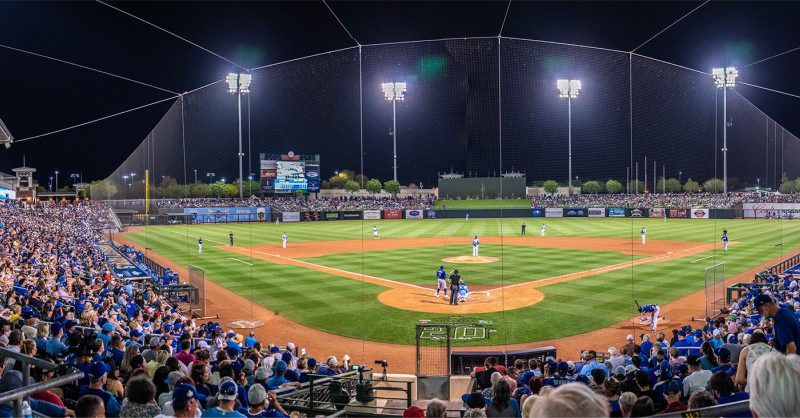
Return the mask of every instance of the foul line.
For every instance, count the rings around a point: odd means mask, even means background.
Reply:
[[[236,261],[251,266],[254,264],[250,263],[234,258],[227,258],[227,259]]]
[[[717,254],[713,254],[702,258],[691,261],[691,263],[695,263],[695,262],[710,258],[717,256],[715,255]]]

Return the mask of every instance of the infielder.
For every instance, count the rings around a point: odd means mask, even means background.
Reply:
[[[721,239],[723,243],[724,251],[727,252],[728,250],[728,243],[729,239],[728,238],[727,231],[724,227],[723,229],[723,233]]]
[[[659,317],[660,309],[659,305],[655,304],[647,304],[649,305],[639,306],[638,309],[639,313],[651,313],[651,319],[650,323],[646,324],[646,326],[652,326],[651,332],[656,332]]]
[[[373,228],[373,238],[375,239],[379,239],[379,234],[378,229],[376,225],[374,225]]]
[[[644,245],[646,241],[646,231],[644,227],[642,227],[640,232],[641,236],[642,244]]]
[[[541,226],[540,236],[543,237],[545,236],[546,230],[546,224],[543,223]]]
[[[198,253],[201,254],[202,254],[202,237],[199,237],[198,242]]]
[[[479,248],[480,242],[477,235],[475,235],[473,241],[472,239],[473,251],[473,256],[476,257],[479,255]]]
[[[444,290],[444,297],[447,298],[447,286],[446,282],[447,274],[442,264],[439,269],[436,273],[437,279],[437,287],[435,295],[439,299],[440,290]]]
[[[281,237],[282,239],[282,247],[285,248],[287,247],[287,243],[288,237],[286,233],[284,232],[283,232]]]

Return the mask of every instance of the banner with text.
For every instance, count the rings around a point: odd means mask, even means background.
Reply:
[[[651,208],[649,212],[649,217],[652,218],[661,218],[665,217],[665,209],[663,208]]]
[[[532,208],[531,211],[531,216],[535,218],[545,217],[545,208]]]
[[[588,209],[586,208],[564,208],[563,211],[563,216],[566,217],[587,217],[588,215]]]
[[[545,216],[548,217],[563,217],[564,213],[564,209],[562,208],[545,208]]]
[[[402,219],[403,217],[403,211],[401,210],[385,210],[384,209],[383,214],[384,219]]]
[[[743,206],[744,218],[781,218],[800,219],[800,204],[796,203],[744,203]]]
[[[423,211],[421,210],[406,210],[405,213],[406,214],[405,218],[408,219],[423,219]]]
[[[705,208],[692,208],[691,211],[691,218],[694,219],[708,219],[709,217],[709,209]]]
[[[625,217],[625,208],[607,208],[608,217]]]
[[[282,215],[282,221],[287,222],[299,222],[300,220],[300,212],[283,212]]]
[[[379,210],[364,210],[363,213],[363,219],[368,220],[377,220],[381,219],[381,211]]]
[[[606,208],[589,208],[588,211],[588,217],[606,217]]]
[[[671,218],[687,218],[689,217],[689,213],[688,209],[680,208],[671,208],[669,209],[668,210],[668,217]]]

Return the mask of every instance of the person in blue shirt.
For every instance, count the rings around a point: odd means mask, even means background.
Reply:
[[[591,371],[595,369],[599,369],[603,370],[606,378],[610,377],[609,376],[609,371],[607,367],[597,359],[596,351],[592,350],[588,351],[587,359],[588,363],[582,368],[580,374],[590,378],[591,374]]]
[[[717,352],[718,366],[711,369],[712,373],[716,373],[721,372],[725,373],[731,376],[735,375],[736,371],[730,363],[731,359],[731,352],[728,348],[722,347]]]
[[[447,274],[445,270],[443,265],[440,265],[440,269],[436,271],[437,283],[437,287],[435,295],[438,299],[441,290],[443,289],[444,293],[444,296],[447,300],[447,286],[446,282]]]
[[[749,399],[749,394],[746,392],[738,392],[731,376],[725,373],[714,373],[709,380],[708,385],[712,393],[717,400],[717,404],[720,405],[742,401]],[[726,414],[725,417],[753,417],[749,410],[738,414]]]
[[[94,395],[99,397],[104,401],[106,415],[113,417],[120,415],[121,406],[114,395],[104,389],[107,377],[108,368],[106,364],[100,361],[91,363],[88,374],[89,384],[82,386],[79,391],[79,396],[87,395]]]
[[[234,381],[226,378],[219,386],[219,390],[217,394],[217,398],[219,402],[218,406],[205,410],[200,417],[205,418],[244,418],[246,416],[235,410],[236,401],[238,392],[239,392],[238,387]]]
[[[259,418],[264,417],[288,417],[287,413],[278,402],[274,392],[269,392],[260,384],[253,384],[248,391],[249,408],[241,407],[237,411],[247,417]],[[268,410],[267,406],[271,407]]]
[[[61,340],[63,336],[63,326],[59,323],[53,323],[50,327],[52,337],[48,341],[46,347],[47,353],[51,355],[56,357],[60,356],[67,347]]]
[[[638,306],[638,310],[640,314],[651,314],[651,318],[649,323],[645,326],[652,326],[651,332],[657,332],[657,326],[659,318],[660,310],[659,305],[655,304],[648,304],[643,306]]]
[[[779,351],[785,354],[797,354],[797,350],[800,343],[800,322],[796,316],[786,308],[779,308],[768,295],[758,295],[754,301],[754,306],[760,315],[773,319],[774,323],[774,334],[775,348]]]
[[[721,239],[723,243],[724,251],[725,252],[729,251],[728,250],[728,243],[729,239],[728,238],[727,231],[724,227],[723,229],[723,233]]]

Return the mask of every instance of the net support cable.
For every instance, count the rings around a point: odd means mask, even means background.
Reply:
[[[198,48],[219,58],[243,70],[247,70],[247,68],[205,47],[172,32],[151,22],[150,22],[131,13],[109,4],[101,0],[96,0],[98,3],[108,7],[139,21],[157,29]]]
[[[506,9],[504,16],[498,35],[498,37],[501,37],[503,32],[504,27],[509,13],[511,2],[511,0],[509,0]]]
[[[774,58],[790,53],[796,51],[800,50],[800,47],[796,47],[791,49],[771,56],[754,62],[743,66],[740,68],[744,68],[749,67]]]
[[[755,109],[766,117],[769,124],[770,121],[777,124],[778,123],[767,114],[763,111],[735,89],[731,89],[731,92],[737,95]],[[800,141],[800,138],[799,138],[790,132],[790,135],[796,139],[796,140]],[[778,124],[782,129],[786,129],[782,125]]]
[[[800,95],[795,94],[782,91],[765,87],[740,81],[737,81],[737,83],[756,88],[784,95],[795,98],[800,98]]]
[[[361,45],[359,42],[352,34],[343,23],[341,20],[332,9],[326,0],[322,0],[323,3],[331,13],[350,38],[354,41],[357,46]]]
[[[690,11],[678,19],[673,22],[669,25],[644,42],[629,52],[632,53],[639,49],[675,25],[690,15],[697,10],[701,8],[705,5],[711,1],[707,0],[701,4]]]

